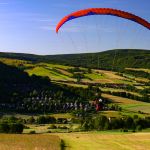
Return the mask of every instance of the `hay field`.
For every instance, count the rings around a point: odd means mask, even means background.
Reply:
[[[150,73],[150,69],[138,68],[126,68],[126,70],[141,71],[142,71]]]
[[[108,94],[102,94],[102,97],[110,99],[115,103],[122,104],[145,104],[145,102],[142,102],[130,99],[126,98],[118,97],[120,96],[115,96]]]
[[[61,141],[59,137],[55,135],[52,135],[54,136],[48,134],[44,135],[41,134],[31,135],[24,134],[20,135],[0,134],[0,150],[32,150],[60,150],[60,145]]]

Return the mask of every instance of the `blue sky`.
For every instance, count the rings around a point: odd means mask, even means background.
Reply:
[[[94,7],[99,7],[114,8],[119,9],[133,13],[142,17],[150,21],[150,0],[84,0],[0,0],[0,52],[19,52],[24,53],[43,54],[41,55],[50,54],[57,54],[76,53],[95,52],[107,50],[117,48],[135,48],[150,49],[150,31],[147,29],[133,22],[123,19],[115,17],[109,16],[97,16],[83,17],[79,19],[73,20],[65,24],[61,29],[59,34],[55,34],[55,28],[60,19],[66,15],[76,10]]]

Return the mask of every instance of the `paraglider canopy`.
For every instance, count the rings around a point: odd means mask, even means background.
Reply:
[[[142,18],[131,13],[130,13],[123,11],[115,9],[109,8],[88,8],[90,9],[81,10],[74,12],[64,17],[58,24],[56,28],[56,33],[58,33],[60,28],[62,27],[62,25],[66,23],[66,22],[76,18],[92,15],[110,15],[119,17],[133,21],[149,29],[150,31],[150,23]]]

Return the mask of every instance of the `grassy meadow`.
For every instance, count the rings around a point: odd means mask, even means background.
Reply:
[[[150,133],[125,133],[127,134],[122,133],[104,132],[90,132],[88,133],[71,133],[63,134],[59,133],[55,135],[57,135],[64,141],[66,150],[149,150],[150,148]]]
[[[107,94],[102,94],[102,96],[111,100],[112,100],[112,102],[117,104],[123,108],[125,110],[130,111],[130,113],[142,111],[141,112],[148,114],[150,114],[150,103],[142,102],[126,98],[118,97],[120,96],[115,96]]]

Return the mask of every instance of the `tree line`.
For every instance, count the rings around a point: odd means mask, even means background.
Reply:
[[[21,134],[22,133],[24,128],[24,123],[23,125],[22,119],[18,119],[14,117],[10,117],[6,118],[0,119],[0,133],[10,133]]]
[[[150,128],[150,117],[144,118],[140,118],[136,115],[133,117],[127,116],[123,118],[108,118],[105,116],[100,116],[93,118],[88,119],[90,118],[88,118],[82,121],[81,125],[82,129],[86,131],[95,130],[107,130],[120,129],[122,131],[126,131],[130,130],[135,131],[137,130],[138,131],[143,129]]]

